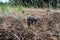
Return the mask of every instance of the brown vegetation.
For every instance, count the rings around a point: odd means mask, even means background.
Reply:
[[[19,16],[19,18],[18,19],[14,17],[11,16],[5,16],[5,15],[0,16],[0,40],[60,40],[60,13],[56,12],[51,13],[51,12],[46,12],[47,14],[44,15],[39,15],[39,16],[33,14],[33,15],[31,14],[29,17],[33,17],[34,18],[34,20],[32,20],[29,22],[30,24],[29,26],[27,25],[28,24],[27,21],[29,21],[29,20],[27,20],[25,17],[24,18],[22,18]],[[34,20],[36,20],[36,22]],[[32,22],[31,24],[30,22]],[[22,12],[25,13],[25,12]],[[29,15],[27,14],[27,15]],[[25,15],[25,14],[24,14]],[[32,16],[31,15],[32,15]],[[26,16],[27,17],[27,16]],[[33,24],[32,24],[33,23]]]

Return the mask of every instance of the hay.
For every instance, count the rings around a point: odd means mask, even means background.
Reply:
[[[27,27],[26,19],[24,19],[20,18],[16,19],[10,16],[0,16],[0,40],[59,40],[60,38],[60,14],[58,13],[54,13],[52,14],[43,16],[43,19],[42,17],[37,19],[36,17],[37,21],[36,25],[28,26]],[[50,17],[50,15],[51,15],[51,16]]]

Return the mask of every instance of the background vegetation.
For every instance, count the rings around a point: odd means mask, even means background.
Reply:
[[[10,2],[4,4],[8,4],[12,6],[19,6],[17,5],[25,7],[30,7],[41,8],[46,7],[51,8],[49,7],[56,8],[58,7],[59,9],[60,5],[60,0],[9,0]],[[4,3],[0,2],[0,5]]]
[[[59,4],[60,6],[60,0],[10,0],[10,4],[15,6],[20,5],[27,7],[40,7],[38,8],[43,7],[54,7],[52,8],[60,7]]]

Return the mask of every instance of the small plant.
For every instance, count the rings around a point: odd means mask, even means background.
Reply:
[[[23,10],[23,7],[20,5],[17,6],[18,12]]]
[[[7,5],[5,4],[2,5],[2,10],[5,15],[8,16],[8,12]]]

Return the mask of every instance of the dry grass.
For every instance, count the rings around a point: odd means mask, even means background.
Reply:
[[[40,9],[37,9],[37,10],[33,9],[31,10],[30,8],[29,10],[26,9],[26,10],[24,10],[23,12],[20,12],[20,15],[19,12],[16,12],[16,11],[9,11],[10,14],[9,14],[9,16],[6,16],[2,14],[0,15],[0,40],[60,40],[60,13],[58,11],[57,12],[54,10],[54,11],[48,11],[48,10],[46,11],[46,10],[40,10]],[[37,22],[36,25],[34,25],[32,26],[32,25],[31,26],[27,26],[27,24],[26,24],[26,18],[29,15],[29,16],[32,16],[37,19]],[[15,16],[12,15],[15,15]],[[38,23],[40,23],[38,24]],[[16,15],[17,15],[17,16]],[[16,17],[15,16],[16,16]],[[18,17],[17,16],[18,16]]]

